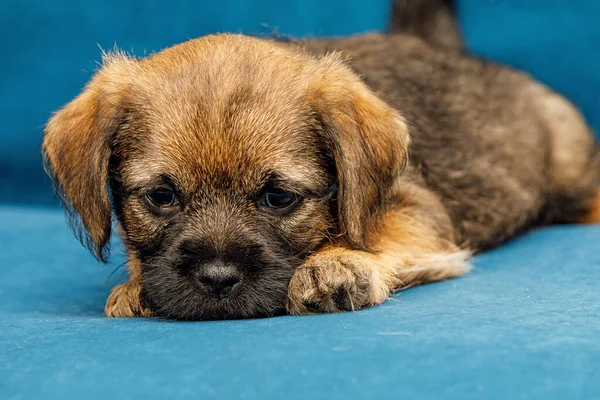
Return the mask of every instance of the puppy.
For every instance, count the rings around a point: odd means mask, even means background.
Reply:
[[[534,224],[600,220],[600,168],[596,143],[580,114],[569,102],[521,72],[477,60],[408,35],[370,35],[339,39],[285,43],[222,33],[189,41],[140,60],[120,53],[107,55],[101,68],[80,95],[53,116],[46,126],[43,151],[56,185],[85,245],[102,261],[107,260],[112,214],[116,218],[129,258],[129,280],[112,291],[106,306],[107,317],[155,316],[185,320],[241,318],[354,310],[379,304],[397,289],[459,276],[469,269],[468,255],[496,246]]]

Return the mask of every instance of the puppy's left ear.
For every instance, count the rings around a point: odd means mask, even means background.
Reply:
[[[100,260],[106,262],[107,256],[106,246],[111,235],[111,210],[107,183],[110,152],[110,143],[122,122],[121,103],[127,72],[134,60],[121,55],[115,55],[105,60],[105,65],[93,78],[78,97],[54,114],[46,126],[42,149],[46,167],[53,180],[60,197],[73,221],[75,232],[84,245]]]
[[[309,92],[309,102],[323,123],[325,140],[333,157],[336,169],[338,185],[338,217],[341,231],[354,248],[370,249],[368,230],[369,224],[385,206],[387,196],[406,163],[409,140],[409,133],[407,124],[401,115],[378,97],[335,55],[329,55],[318,60],[318,71],[314,74]]]

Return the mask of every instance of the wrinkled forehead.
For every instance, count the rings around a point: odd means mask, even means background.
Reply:
[[[128,157],[126,172],[128,180],[143,185],[162,175],[167,175],[185,186],[225,186],[232,189],[251,190],[268,176],[276,175],[285,181],[316,191],[326,185],[319,135],[320,126],[303,93],[304,84],[295,64],[286,66],[258,63],[252,59],[230,57],[228,61],[219,58],[171,66],[146,78],[144,83],[133,88],[129,107],[131,131],[124,134],[129,147],[134,150]]]
[[[230,116],[230,123],[211,123],[200,115],[196,121],[186,121],[182,118],[179,125],[173,120],[164,123],[162,127],[144,124],[142,116],[141,125],[128,141],[128,146],[136,149],[128,160],[128,177],[142,184],[146,181],[152,181],[157,176],[165,174],[187,187],[197,183],[206,186],[222,186],[235,188],[236,184],[259,182],[274,174],[291,183],[301,184],[314,191],[326,183],[324,167],[324,154],[321,154],[319,140],[309,116],[290,118],[286,115],[277,117],[265,115],[255,118],[260,111],[245,110],[246,112],[239,111]]]

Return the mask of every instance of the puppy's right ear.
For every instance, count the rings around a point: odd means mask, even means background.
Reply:
[[[136,61],[123,55],[118,54],[105,58],[103,67],[90,81],[80,95],[56,113],[49,121],[46,127],[42,148],[46,168],[53,181],[58,194],[72,220],[75,232],[81,242],[100,260],[106,263],[108,255],[107,245],[111,232],[111,210],[108,189],[108,167],[111,150],[111,140],[119,129],[123,116],[121,105],[130,69],[136,65]]]

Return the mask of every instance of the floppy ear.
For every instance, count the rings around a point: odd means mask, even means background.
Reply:
[[[80,95],[56,113],[47,123],[42,147],[42,151],[48,173],[53,179],[55,187],[74,224],[75,233],[82,242],[99,260],[106,262],[108,254],[107,245],[111,232],[111,210],[107,183],[111,139],[118,130],[122,117],[120,110],[120,104],[125,86],[126,72],[133,60],[121,55],[114,55],[105,60],[105,65],[90,81]]]
[[[403,117],[396,111],[379,98],[346,66],[334,55],[329,55],[320,60],[321,66],[312,82],[309,98],[312,107],[320,117],[325,127],[325,138],[334,159],[339,187],[338,198],[338,215],[341,231],[354,248],[369,249],[367,230],[370,221],[376,217],[385,205],[386,199],[396,179],[405,166],[409,141],[408,127]]]

